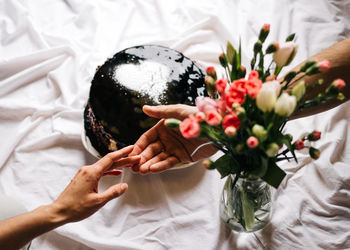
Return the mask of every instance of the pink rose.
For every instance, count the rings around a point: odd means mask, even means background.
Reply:
[[[206,117],[204,113],[203,112],[199,112],[197,113],[196,113],[195,117],[198,122],[200,122],[204,121]]]
[[[228,127],[236,127],[234,128],[238,129],[240,125],[240,121],[237,115],[233,112],[230,113],[225,116],[224,115],[223,122],[223,128],[226,129]]]
[[[200,132],[200,126],[198,122],[195,117],[191,115],[192,116],[190,116],[182,121],[179,128],[180,128],[180,131],[183,136],[183,137],[188,139],[191,138],[195,138],[199,136]]]
[[[259,73],[257,71],[253,70],[249,73],[248,80],[259,78]]]
[[[257,138],[253,136],[251,136],[247,139],[246,143],[249,148],[256,148],[258,146],[259,142]]]
[[[345,81],[341,79],[337,79],[333,81],[333,83],[334,87],[338,89],[339,90],[343,89],[346,85]]]
[[[209,125],[216,126],[220,124],[222,120],[222,118],[220,114],[215,110],[209,110],[206,114],[206,121]]]
[[[327,60],[322,60],[322,61],[317,63],[318,67],[321,72],[323,72],[327,71],[330,67],[331,66],[329,61]]]
[[[246,82],[245,87],[247,91],[247,93],[252,99],[256,99],[256,98],[262,87],[262,81],[260,79],[256,78],[252,78]]]
[[[207,112],[214,109],[215,110],[217,109],[217,105],[216,101],[212,99],[209,97],[197,97],[195,103],[199,111],[202,112],[206,113]]]
[[[227,79],[221,79],[217,80],[215,84],[216,90],[220,93],[224,92],[227,86]]]

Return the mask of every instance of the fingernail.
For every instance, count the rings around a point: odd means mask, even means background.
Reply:
[[[128,187],[129,186],[125,183],[124,182],[121,186],[121,188],[123,191],[127,189]]]

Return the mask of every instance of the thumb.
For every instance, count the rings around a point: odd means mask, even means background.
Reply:
[[[128,188],[128,185],[125,183],[120,183],[115,185],[114,185],[110,187],[105,191],[99,194],[104,201],[107,202],[122,195]]]
[[[149,116],[152,117],[160,119],[165,118],[173,118],[177,119],[182,120],[189,116],[189,115],[194,114],[198,111],[196,107],[182,104],[174,104],[172,105],[167,105],[149,106],[147,105],[143,106],[143,112]]]

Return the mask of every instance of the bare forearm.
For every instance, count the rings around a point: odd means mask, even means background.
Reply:
[[[22,247],[27,243],[36,237],[53,229],[64,224],[64,219],[57,212],[54,206],[50,205],[46,206],[42,206],[30,212],[0,222],[0,249],[18,249]]]
[[[309,86],[317,82],[318,79],[323,79],[324,83],[316,88],[308,92],[308,99],[312,98],[316,96],[320,93],[324,91],[332,82],[334,80],[338,78],[342,78],[347,84],[343,91],[345,98],[343,101],[335,100],[330,101],[326,103],[302,110],[293,115],[293,119],[297,118],[318,113],[332,108],[350,99],[350,37],[322,51],[310,58],[319,61],[321,61],[325,59],[329,60],[331,64],[331,68],[327,71],[323,73],[303,78],[307,86]],[[302,63],[292,70],[298,70],[303,63]],[[291,84],[288,89],[292,89],[296,83]]]

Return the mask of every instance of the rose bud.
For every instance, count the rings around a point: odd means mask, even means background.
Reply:
[[[227,61],[226,55],[223,53],[222,52],[219,56],[219,59],[220,63],[223,67],[227,67],[228,64]]]
[[[296,106],[296,97],[294,96],[290,96],[290,95],[286,93],[282,93],[280,97],[278,99],[275,105],[274,110],[275,108],[275,113],[279,115],[280,116],[289,116],[293,113]]]
[[[343,101],[345,98],[344,94],[342,93],[338,93],[337,97],[336,97],[339,101]]]
[[[200,126],[196,119],[195,120],[194,116],[190,116],[182,121],[179,127],[180,129],[180,131],[183,137],[188,139],[191,138],[195,138],[199,136],[200,134]]]
[[[337,79],[335,80],[334,80],[332,84],[335,88],[339,90],[343,89],[346,85],[345,81],[341,79]]]
[[[296,141],[295,141],[294,145],[293,145],[295,149],[300,150],[304,148],[304,144],[303,140],[299,139]]]
[[[169,128],[175,129],[179,129],[179,128],[181,121],[177,119],[171,118],[170,119],[166,119],[164,122],[164,125]]]
[[[277,97],[275,88],[271,85],[267,85],[265,82],[260,90],[259,94],[257,96],[256,100],[256,104],[259,109],[264,112],[272,111],[275,105]]]
[[[256,70],[252,70],[249,74],[248,76],[248,80],[257,79],[259,78],[259,74]]]
[[[330,62],[328,60],[324,60],[322,61],[317,63],[307,69],[305,73],[307,74],[305,75],[311,75],[327,71],[330,67]]]
[[[256,148],[259,144],[259,142],[257,138],[253,136],[251,136],[247,139],[246,143],[249,148]]]
[[[309,149],[309,153],[311,157],[311,158],[316,159],[318,159],[320,155],[320,151],[317,149],[313,147],[310,147]]]
[[[235,135],[236,135],[237,129],[235,127],[231,126],[227,127],[224,131],[227,136],[231,137]]]
[[[272,43],[268,46],[266,50],[266,54],[268,54],[276,52],[279,48],[279,44],[278,42],[274,42]]]
[[[302,81],[300,82],[294,87],[293,88],[291,92],[292,95],[296,97],[297,101],[298,101],[305,95],[306,89],[305,83],[306,82]]]
[[[289,65],[290,63],[294,58],[298,48],[298,46],[296,43],[289,41],[291,42],[287,42],[280,44],[279,48],[273,55],[273,59],[278,67],[281,67]]]
[[[239,69],[238,67],[238,78],[244,78],[246,74],[246,67],[243,66],[243,65],[240,65]]]
[[[215,81],[213,77],[209,76],[205,76],[204,80],[206,85],[213,86],[215,83]]]
[[[206,117],[204,113],[203,112],[199,112],[195,114],[195,117],[198,122],[200,122],[204,121]]]
[[[300,69],[301,72],[306,72],[310,67],[314,66],[317,62],[318,61],[312,60],[308,60],[310,61],[306,61],[302,66]]]
[[[217,76],[215,68],[212,66],[210,66],[206,68],[206,72],[207,74],[215,79],[217,78]]]
[[[293,71],[290,72],[285,76],[284,81],[290,82],[297,74],[297,72]]]
[[[265,152],[268,157],[275,157],[277,154],[279,150],[279,147],[277,143],[270,143],[268,146],[267,150]]]
[[[267,132],[264,127],[258,124],[255,124],[252,128],[252,133],[262,141],[266,140],[268,135]]]
[[[286,39],[286,42],[294,40],[295,34],[296,33],[294,33],[290,34]]]
[[[246,111],[245,110],[243,107],[237,107],[235,110],[236,114],[239,116],[244,115]]]
[[[209,125],[216,126],[221,124],[222,118],[220,114],[215,110],[209,110],[206,114],[206,121]]]
[[[211,169],[212,163],[214,163],[210,160],[208,159],[205,160],[204,159],[202,163],[205,168],[210,169]]]
[[[224,92],[227,86],[227,79],[220,79],[216,81],[215,84],[216,90],[220,93]]]
[[[256,54],[260,52],[262,48],[262,43],[259,39],[254,45],[254,53]]]
[[[311,141],[315,141],[319,140],[321,136],[321,132],[320,131],[316,131],[316,130],[314,131],[308,135],[307,139]]]
[[[270,29],[270,24],[264,24],[261,29],[259,35],[259,40],[262,42],[264,42],[269,33]]]
[[[320,71],[320,72],[324,72],[328,70],[329,70],[330,66],[331,66],[329,61],[328,60],[324,60],[318,63],[317,64]]]

